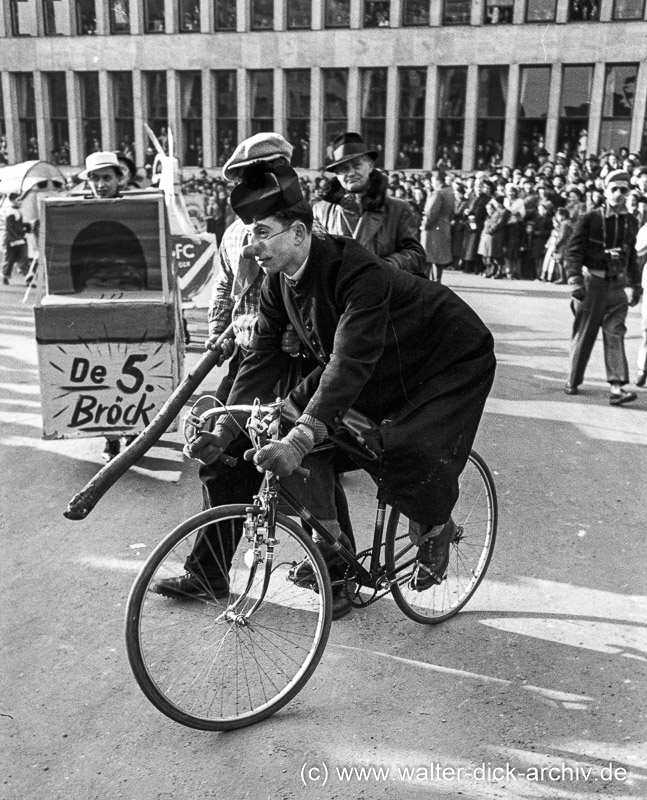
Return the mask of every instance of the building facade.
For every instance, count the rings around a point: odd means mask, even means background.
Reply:
[[[625,148],[647,160],[647,0],[3,0],[0,15],[0,130],[2,159],[9,163],[35,158],[76,166],[93,150],[123,148],[141,165],[147,156],[146,122],[166,145],[170,128],[182,167],[222,166],[238,140],[258,131],[279,130],[293,143],[295,165],[316,170],[324,163],[327,144],[343,129],[360,130],[387,169],[428,169],[439,162],[456,169],[471,170],[495,161],[523,167],[541,149],[582,153]]]

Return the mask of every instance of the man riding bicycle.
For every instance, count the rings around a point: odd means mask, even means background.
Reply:
[[[475,312],[448,288],[394,268],[368,252],[354,240],[312,231],[312,209],[302,196],[297,174],[288,166],[257,162],[246,168],[231,197],[232,207],[248,228],[253,256],[266,274],[261,293],[260,310],[249,352],[241,365],[228,399],[229,404],[246,404],[272,390],[290,357],[281,348],[282,333],[290,323],[307,351],[318,364],[287,397],[296,424],[284,437],[248,454],[260,470],[270,470],[282,477],[290,476],[317,444],[328,436],[343,448],[359,418],[371,452],[354,451],[353,460],[375,478],[387,503],[397,505],[410,521],[410,533],[419,546],[412,586],[421,591],[443,581],[455,528],[450,514],[458,497],[458,479],[467,461],[496,369],[492,336]],[[321,522],[339,541],[344,539],[335,517],[333,460],[320,457],[306,463],[311,473],[304,488],[313,488]],[[186,448],[189,456],[211,464],[234,445],[240,429],[232,418],[220,419],[212,433],[202,433]],[[335,553],[321,545],[327,564],[335,565]]]

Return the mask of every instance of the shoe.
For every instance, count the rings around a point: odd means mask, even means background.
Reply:
[[[450,546],[456,535],[457,528],[451,517],[437,536],[428,539],[418,548],[416,566],[410,582],[411,588],[417,591],[423,591],[441,583],[444,579],[450,556]]]
[[[9,285],[9,279],[7,277],[3,277],[3,285]]]
[[[621,405],[635,401],[638,397],[637,393],[621,390],[621,394],[616,394],[612,393],[609,397],[609,404],[615,406]]]
[[[161,595],[175,599],[208,598],[224,599],[229,597],[229,582],[224,579],[217,579],[212,583],[199,578],[192,573],[187,571],[184,576],[174,577],[160,580],[152,587],[152,591]]]
[[[641,371],[638,375],[635,381],[635,385],[640,388],[644,388],[647,381],[647,372]]]
[[[351,603],[346,585],[343,585],[336,593],[333,589],[332,608],[332,620],[337,620],[342,618],[349,614],[353,609],[353,604]]]
[[[564,393],[568,395],[578,395],[579,391],[578,387],[573,385],[567,382],[564,388]]]
[[[119,440],[107,440],[102,454],[103,461],[109,462],[120,454],[120,444]]]

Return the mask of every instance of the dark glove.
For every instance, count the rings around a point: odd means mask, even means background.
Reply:
[[[315,441],[314,431],[306,425],[297,424],[282,440],[270,442],[257,451],[251,449],[245,452],[244,459],[255,463],[259,471],[270,471],[281,477],[286,477],[292,474],[300,465],[303,459],[313,448]]]
[[[631,298],[629,302],[629,306],[633,307],[637,305],[640,301],[643,294],[643,290],[641,286],[633,286],[631,289]]]
[[[579,277],[572,277],[568,279],[568,283],[572,297],[579,301],[583,301],[586,296],[586,289],[584,282],[582,278],[578,276]]]
[[[184,454],[191,458],[196,459],[207,465],[214,463],[218,460],[226,449],[236,437],[236,432],[224,422],[218,422],[212,433],[207,432],[203,432],[183,448]]]

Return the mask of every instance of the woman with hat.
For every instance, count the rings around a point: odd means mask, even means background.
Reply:
[[[410,204],[387,194],[388,178],[374,166],[379,152],[368,148],[360,134],[352,132],[341,133],[334,141],[329,151],[330,160],[325,169],[336,174],[336,178],[331,180],[327,192],[313,207],[314,217],[329,234],[346,236],[356,239],[368,250],[396,268],[411,272],[424,273],[426,254],[418,239],[418,226]]]

